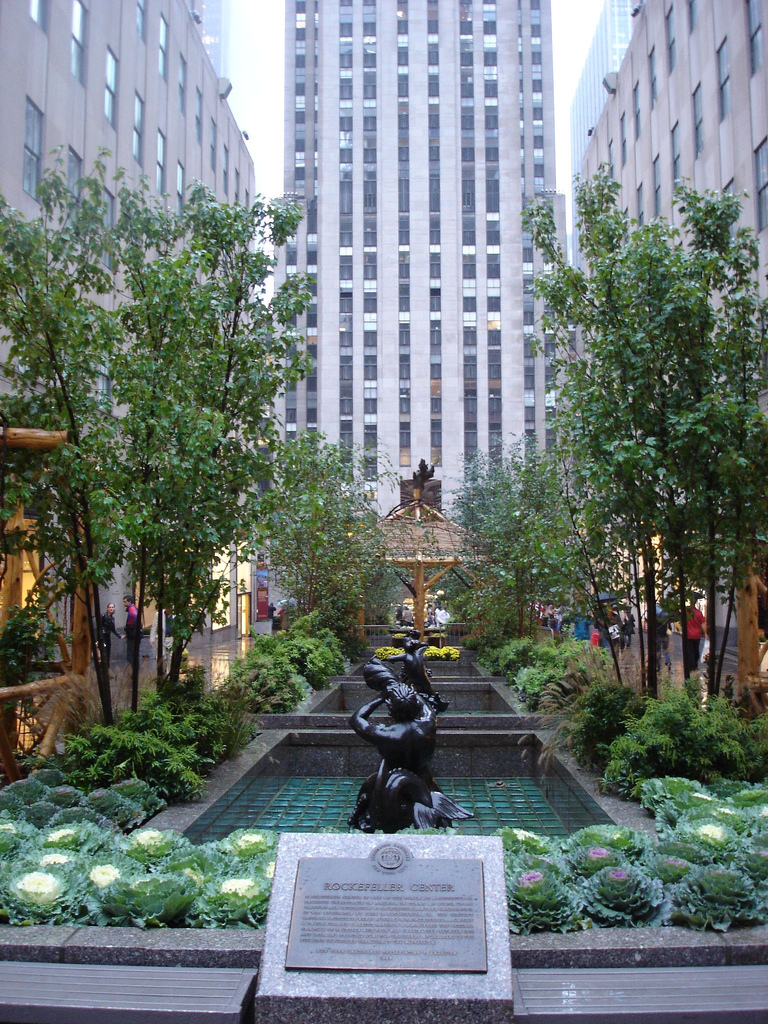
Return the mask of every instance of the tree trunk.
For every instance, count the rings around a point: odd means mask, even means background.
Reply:
[[[647,685],[647,670],[645,654],[645,639],[642,625],[641,594],[636,553],[633,553],[632,560],[632,569],[634,589],[635,601],[637,616],[636,621],[640,654],[641,674],[641,685],[644,689]]]
[[[721,678],[725,651],[728,639],[731,619],[733,610],[735,594],[735,588],[732,584],[729,590],[727,610],[722,639],[719,649],[717,661],[717,667],[715,679],[715,693],[720,693],[721,687]],[[710,637],[710,662],[714,661],[714,651],[712,647],[712,642]],[[709,618],[709,606],[708,608],[708,620]],[[710,627],[708,622],[708,632]]]
[[[146,545],[142,544],[141,551],[139,589],[132,664],[131,669],[131,707],[134,712],[138,707],[138,702],[140,654],[146,581],[146,562],[147,558]]]
[[[643,552],[643,570],[646,610],[648,643],[648,689],[651,695],[656,697],[658,693],[656,601],[655,586],[655,570],[652,540],[647,537]]]

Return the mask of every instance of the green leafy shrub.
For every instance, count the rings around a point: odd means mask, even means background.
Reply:
[[[761,898],[752,881],[742,872],[714,865],[710,865],[693,870],[675,890],[672,921],[699,930],[710,928],[723,932],[733,925],[751,925],[763,923],[766,918],[765,906],[760,906]]]
[[[240,687],[247,696],[250,711],[255,715],[288,713],[312,691],[304,678],[297,673],[287,658],[276,654],[263,644],[257,643],[243,657],[231,665],[228,685]]]
[[[518,671],[514,678],[514,685],[529,710],[535,710],[538,706],[545,687],[558,679],[561,671],[557,666],[534,665],[526,667]]]
[[[710,696],[704,705],[684,691],[670,691],[660,700],[648,700],[643,716],[631,723],[627,733],[612,742],[603,782],[626,797],[638,797],[644,780],[662,776],[684,776],[706,782],[721,776],[758,781],[768,773],[768,716],[763,715],[751,722],[723,698]]]
[[[173,802],[188,800],[200,794],[204,787],[204,776],[215,764],[237,752],[252,733],[249,718],[247,728],[242,727],[247,711],[245,697],[233,687],[225,686],[209,693],[202,692],[201,676],[197,672],[188,683],[144,696],[137,711],[124,711],[113,726],[94,725],[88,733],[68,736],[65,753],[54,760],[72,784],[88,792],[127,779],[142,778],[155,793],[154,806],[159,809],[158,799]]]
[[[605,867],[591,877],[582,887],[584,911],[593,921],[603,927],[660,925],[664,922],[669,910],[662,883],[637,866],[627,864],[617,867]]]
[[[570,746],[577,760],[582,764],[605,767],[609,758],[611,744],[625,733],[630,723],[642,713],[644,704],[634,691],[612,680],[595,683],[575,699],[572,715],[573,726],[570,737]]]

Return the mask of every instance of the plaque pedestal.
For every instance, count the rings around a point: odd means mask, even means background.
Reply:
[[[280,839],[256,999],[256,1020],[261,1024],[433,1024],[451,1021],[467,1024],[512,1024],[512,983],[502,841],[498,838],[366,834],[284,834]]]

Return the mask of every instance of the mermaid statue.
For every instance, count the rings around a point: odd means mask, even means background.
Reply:
[[[472,818],[472,814],[441,792],[428,767],[435,750],[437,714],[430,685],[428,693],[419,692],[409,683],[398,681],[390,670],[375,657],[364,666],[364,677],[368,686],[378,694],[350,717],[350,726],[358,735],[375,746],[382,758],[378,771],[367,779],[361,786],[354,809],[348,820],[350,826],[365,832],[381,830],[389,834],[414,825],[418,829],[449,827],[452,821]],[[385,705],[392,723],[371,720],[372,712]]]

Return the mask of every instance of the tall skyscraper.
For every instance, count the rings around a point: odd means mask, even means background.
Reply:
[[[306,219],[282,256],[278,276],[303,270],[316,277],[316,296],[304,326],[316,370],[287,397],[283,413],[287,437],[305,429],[323,431],[331,440],[365,445],[371,481],[387,460],[407,481],[422,457],[435,465],[445,499],[463,476],[463,457],[530,433],[546,442],[548,417],[554,415],[554,393],[547,353],[534,357],[532,342],[537,312],[532,292],[535,263],[531,239],[522,232],[521,209],[536,194],[549,197],[563,226],[563,199],[555,195],[554,119],[550,0],[522,0],[514,5],[476,0],[321,0],[286,0],[286,76],[285,193],[305,202]],[[399,488],[388,486],[378,496],[384,510],[400,500]]]
[[[218,76],[224,76],[229,74],[227,55],[229,5],[228,0],[191,0],[191,9],[197,12],[202,20],[202,37],[203,43]]]
[[[570,124],[571,146],[571,172],[574,176],[581,173],[582,162],[590,140],[609,94],[604,84],[607,75],[618,72],[632,35],[632,11],[635,0],[606,0],[572,101]],[[575,226],[576,222],[574,203],[574,255],[577,250]]]

